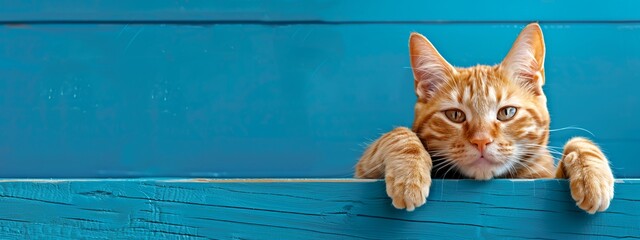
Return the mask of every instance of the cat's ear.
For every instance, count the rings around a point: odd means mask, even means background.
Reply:
[[[413,70],[414,80],[414,88],[419,99],[426,100],[434,95],[438,88],[456,72],[455,68],[448,63],[438,52],[430,42],[422,35],[418,33],[412,33],[409,40],[410,58],[411,66]]]
[[[544,74],[545,46],[542,31],[540,27],[537,23],[533,23],[526,26],[521,32],[515,41],[510,51],[500,65],[500,68],[503,70],[507,77],[524,85],[531,88],[537,93],[542,94],[542,87],[545,81]]]

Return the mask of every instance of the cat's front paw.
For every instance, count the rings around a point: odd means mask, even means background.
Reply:
[[[596,166],[592,165],[587,167],[581,172],[577,172],[569,178],[572,198],[576,201],[576,205],[585,211],[591,214],[604,211],[609,207],[610,203],[614,196],[614,178],[612,173],[608,166]],[[572,153],[568,155],[576,154],[573,156],[566,156],[569,157],[580,157],[577,153]],[[589,169],[591,168],[598,168],[596,169]]]
[[[430,175],[418,173],[402,176],[387,175],[385,178],[386,184],[386,190],[389,197],[391,197],[393,206],[398,209],[406,209],[408,211],[412,211],[416,208],[421,206],[426,203],[426,199],[429,194],[429,188],[431,184],[431,179]]]

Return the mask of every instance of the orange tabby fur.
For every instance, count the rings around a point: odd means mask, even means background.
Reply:
[[[545,81],[544,74],[545,47],[542,32],[538,24],[531,24],[523,29],[502,63],[494,66],[479,65],[467,68],[453,67],[443,58],[426,38],[417,33],[411,34],[409,47],[416,93],[418,97],[412,129],[401,127],[383,135],[368,147],[356,166],[356,178],[385,178],[387,192],[396,208],[410,211],[424,204],[428,195],[432,175],[447,177],[452,170],[463,177],[484,180],[496,178],[569,178],[572,196],[580,208],[590,213],[606,210],[613,195],[614,179],[607,159],[597,145],[584,138],[573,138],[564,147],[563,157],[555,171],[552,157],[547,148],[550,120],[542,87]],[[509,113],[508,108],[513,108],[514,114]]]

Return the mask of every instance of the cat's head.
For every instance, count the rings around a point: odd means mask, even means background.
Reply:
[[[420,137],[431,155],[444,160],[441,166],[456,168],[458,172],[468,177],[478,179],[489,179],[500,176],[506,176],[511,171],[521,168],[545,153],[548,139],[549,116],[542,87],[545,81],[544,70],[545,47],[542,32],[538,24],[530,24],[522,30],[509,52],[501,63],[493,66],[479,65],[467,68],[454,67],[445,60],[425,37],[417,33],[413,33],[410,38],[410,56],[415,82],[415,89],[418,99],[415,108],[415,116],[413,129]]]

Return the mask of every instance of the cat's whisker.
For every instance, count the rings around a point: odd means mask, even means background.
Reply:
[[[546,153],[537,151],[532,151],[520,150],[517,152],[527,154],[531,155],[532,154],[533,154],[537,156],[542,156],[547,155]],[[559,155],[562,155],[563,153],[555,151],[548,151],[548,153]]]
[[[528,150],[528,153],[542,151],[540,150],[545,150],[551,153],[553,153],[561,155],[562,153],[554,149],[549,149],[543,146],[537,145],[522,145],[529,148],[535,147],[539,150],[535,150],[527,149],[527,148],[519,150],[519,151],[523,151],[527,152]]]
[[[519,165],[522,166],[529,172],[529,175],[533,176],[535,174],[539,176],[537,177],[541,177],[540,173],[538,173],[535,171],[534,171],[532,167],[519,161],[515,163],[521,164]]]
[[[441,157],[449,155],[447,151],[433,150],[433,149],[428,151],[429,155],[433,158],[434,157]]]
[[[542,166],[539,162],[533,161],[526,161],[530,159],[524,159],[520,157],[516,157],[517,162],[516,160],[515,162],[526,168],[529,172],[531,174],[537,174],[539,178],[543,176],[539,173],[535,171],[534,171],[532,167],[536,167],[539,166],[541,170],[543,170],[550,175],[554,176],[553,175],[553,173],[546,168]],[[530,166],[524,163],[534,164],[532,165],[534,166]]]
[[[432,168],[436,168],[436,170],[435,174],[437,174],[440,169],[441,171],[441,169],[446,167],[454,163],[453,162],[453,161],[446,159],[442,159],[444,160],[440,163],[439,163],[432,167]]]
[[[534,174],[534,172],[532,168],[525,164],[519,161],[516,161],[514,162],[525,168],[525,171],[526,169],[529,173],[530,174]]]
[[[536,151],[532,151],[520,150],[519,153],[529,155],[531,158],[536,157],[542,157],[549,156],[549,155],[545,153],[541,153]],[[559,152],[549,151],[549,152],[551,155],[551,157],[564,157],[564,154]]]
[[[451,161],[453,164],[449,166],[448,170],[444,173],[443,178],[444,179],[445,179],[448,173],[448,172],[457,167],[457,164],[453,161]]]
[[[542,167],[540,168],[542,169],[549,175],[547,176],[553,177],[555,174],[553,172],[546,168]],[[539,163],[535,162],[534,161],[534,166],[542,166]],[[540,178],[544,177],[540,175],[540,173],[538,173],[538,177]]]
[[[433,166],[431,167],[434,168],[438,168],[443,166],[449,162],[450,161],[444,161],[440,162],[436,164]]]
[[[523,155],[523,157],[514,157],[513,159],[520,161],[526,162],[530,162],[530,159],[531,160],[534,160],[539,158],[550,157],[547,155],[542,155],[538,156],[534,156],[528,157],[527,155],[526,159]],[[551,157],[554,161],[556,158],[555,159],[552,155]]]
[[[527,146],[531,146],[543,148],[562,149],[562,147],[553,146],[549,145],[544,145],[529,143],[522,143],[518,145]]]
[[[528,150],[526,151],[539,152],[546,152],[544,151],[556,153],[560,153],[562,152],[556,149],[549,149],[536,147],[526,146],[522,149],[519,149],[519,151]]]
[[[514,173],[509,177],[516,177],[518,173],[517,165],[513,164],[512,165],[511,163],[510,168],[512,168]]]
[[[433,154],[430,154],[431,157],[437,157],[446,156],[446,153],[437,153]]]
[[[562,149],[563,149],[563,147],[559,147],[555,146],[547,145],[534,144],[528,143],[522,143],[524,144],[520,144],[518,145],[527,146],[533,146],[543,148]]]
[[[586,129],[578,127],[570,126],[569,127],[565,127],[556,129],[551,129],[546,131],[550,132],[566,130],[578,130],[583,131],[588,133],[594,137],[595,137],[595,134],[594,134],[590,131]]]
[[[546,151],[544,150],[548,151],[559,152],[558,150],[554,149],[548,149],[539,147],[527,146],[526,146],[522,149],[518,149],[521,150],[527,150],[540,152],[541,151]]]
[[[448,168],[449,170],[453,167],[457,166],[457,164],[453,161],[449,159],[443,159],[443,161],[447,162],[447,163],[438,168],[434,174],[436,176],[441,169]],[[448,172],[447,170],[443,176],[446,176],[446,172],[447,174]],[[443,178],[444,180],[444,177]]]
[[[513,164],[509,164],[508,166],[507,164],[507,171],[509,175],[509,176],[513,176],[515,175],[514,172],[511,172],[515,170],[514,167],[514,165]]]

